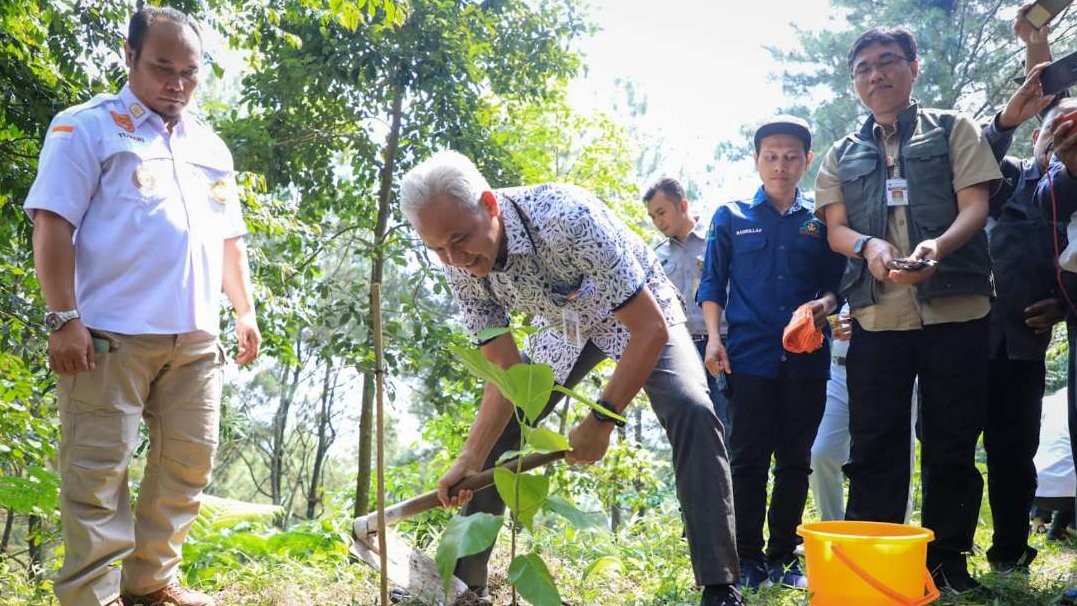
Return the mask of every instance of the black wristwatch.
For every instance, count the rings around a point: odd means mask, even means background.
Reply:
[[[853,255],[863,260],[864,256],[863,254],[867,242],[873,238],[872,236],[863,236],[856,240],[853,246]]]
[[[596,409],[592,409],[592,416],[600,422],[611,423],[617,427],[622,428],[626,426],[626,422],[610,416]],[[615,409],[612,403],[601,399],[596,401],[597,403],[608,410],[614,411]]]

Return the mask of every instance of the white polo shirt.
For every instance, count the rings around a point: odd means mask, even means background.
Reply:
[[[245,234],[231,155],[223,141],[202,121],[186,112],[170,134],[161,117],[142,105],[126,85],[118,94],[101,94],[84,104],[67,109],[54,117],[44,142],[36,179],[23,206],[32,219],[35,209],[50,210],[74,225],[76,302],[85,325],[124,334],[178,334],[201,331],[216,335],[219,330],[224,240]]]

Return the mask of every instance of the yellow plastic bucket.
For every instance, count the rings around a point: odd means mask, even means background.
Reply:
[[[927,544],[934,539],[933,531],[924,528],[890,523],[850,521],[831,521],[803,524],[797,528],[797,533],[803,537],[811,606],[921,606],[936,601],[939,593],[926,567]]]

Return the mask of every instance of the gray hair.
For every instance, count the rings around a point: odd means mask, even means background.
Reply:
[[[1063,113],[1067,113],[1077,108],[1077,98],[1069,97],[1065,97],[1061,99],[1043,115],[1042,124],[1045,126],[1052,122]]]
[[[469,158],[455,151],[448,150],[437,153],[413,168],[404,176],[400,186],[400,208],[408,219],[414,216],[433,199],[442,194],[448,194],[457,200],[462,207],[474,212],[478,210],[481,195],[491,189],[487,181]]]

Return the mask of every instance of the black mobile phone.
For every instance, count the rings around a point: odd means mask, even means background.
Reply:
[[[1037,0],[1033,6],[1025,14],[1025,19],[1035,28],[1039,30],[1058,14],[1071,4],[1074,0]]]
[[[1053,95],[1065,90],[1077,82],[1077,50],[1053,62],[1045,68],[1041,74],[1041,82],[1044,95]]]
[[[928,259],[912,260],[905,258],[898,258],[892,260],[890,265],[892,269],[907,271],[918,271],[928,267],[935,266],[936,262]]]

